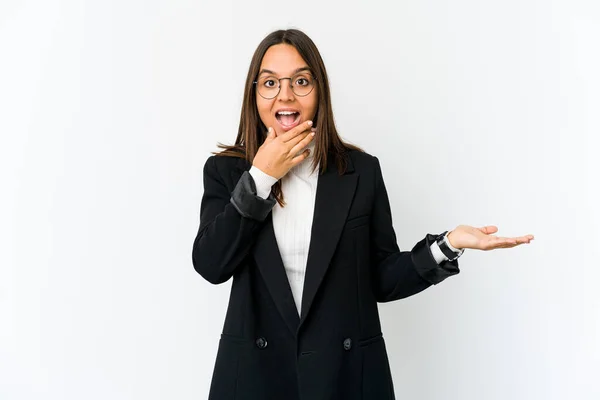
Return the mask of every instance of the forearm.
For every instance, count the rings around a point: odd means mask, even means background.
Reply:
[[[207,163],[205,170],[205,191],[202,199],[200,228],[194,241],[192,253],[192,260],[195,270],[207,280],[215,284],[227,281],[246,257],[255,240],[258,230],[276,202],[272,195],[264,198],[257,195],[255,183],[250,173],[246,170],[237,183],[232,193],[229,193],[219,176],[213,160],[212,164]]]

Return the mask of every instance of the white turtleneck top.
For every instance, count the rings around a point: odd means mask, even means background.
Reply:
[[[277,202],[272,210],[272,214],[274,233],[298,312],[300,314],[302,297],[311,233],[318,178],[319,165],[315,171],[311,172],[312,159],[314,152],[314,140],[306,147],[312,149],[309,157],[291,169],[282,179],[282,190],[285,195],[286,206],[282,208]],[[278,180],[253,165],[249,171],[255,182],[258,196],[265,198],[269,196],[272,186]],[[431,251],[438,264],[447,259],[435,241],[431,246]]]

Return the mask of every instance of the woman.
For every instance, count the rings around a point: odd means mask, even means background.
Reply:
[[[303,32],[292,29],[273,32],[260,43],[253,56],[247,77],[238,134],[234,146],[219,145],[224,150],[210,157],[204,167],[204,192],[201,204],[200,227],[193,245],[193,264],[197,272],[211,283],[218,284],[233,278],[229,304],[220,341],[209,395],[209,399],[301,399],[380,400],[394,398],[394,390],[378,313],[377,304],[411,296],[459,272],[457,257],[467,248],[484,250],[513,247],[534,239],[531,235],[515,238],[495,237],[496,226],[477,228],[464,225],[438,235],[428,234],[409,251],[400,251],[397,245],[388,198],[378,158],[342,141],[335,128],[325,67],[316,46]]]

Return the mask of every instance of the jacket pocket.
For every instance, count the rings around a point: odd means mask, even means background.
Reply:
[[[225,333],[221,333],[221,340],[227,341],[235,343],[242,345],[250,343],[250,340],[246,338],[239,336],[234,335]]]
[[[359,341],[359,345],[362,355],[362,399],[367,400],[395,400],[392,380],[383,335],[380,333],[376,335]]]
[[[222,334],[219,343],[209,394],[209,400],[236,400],[236,395],[240,353],[245,342],[245,339],[227,334]]]
[[[370,215],[363,215],[361,216],[353,217],[345,221],[344,229],[352,229],[369,224],[370,219]]]
[[[376,335],[359,341],[359,346],[363,347],[375,342],[383,339],[383,337],[382,333],[380,333]]]

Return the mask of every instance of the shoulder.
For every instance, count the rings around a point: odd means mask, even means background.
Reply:
[[[380,168],[379,161],[377,157],[363,150],[349,149],[346,153],[350,159],[355,169],[360,172],[372,172]]]
[[[214,155],[209,156],[205,162],[203,170],[205,175],[207,174],[212,175],[217,174],[222,177],[229,176],[232,170],[239,169],[248,169],[250,165],[245,158],[229,155]]]

